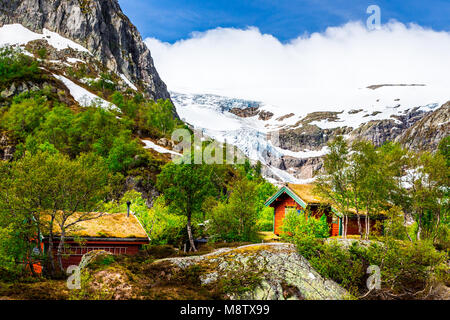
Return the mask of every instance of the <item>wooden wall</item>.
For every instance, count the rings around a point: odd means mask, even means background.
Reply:
[[[91,243],[87,242],[84,246],[80,247],[77,243],[71,242],[66,243],[65,256],[63,256],[63,268],[66,269],[71,265],[77,265],[81,262],[82,256],[86,253],[90,251],[97,250],[104,250],[113,254],[117,255],[121,254],[134,255],[138,253],[142,244],[129,242],[130,243],[113,243],[104,241],[106,242],[99,242]],[[54,245],[53,254],[57,263],[57,252],[58,242],[55,242]],[[48,248],[48,243],[45,243],[45,247]]]
[[[284,193],[269,206],[274,207],[274,232],[277,236],[281,234],[281,228],[286,211],[286,207],[290,207],[295,206],[297,210],[304,210],[301,206],[294,201],[290,196]],[[323,207],[315,205],[308,206],[311,211],[311,215],[317,218],[319,218],[325,213],[327,217],[327,222],[330,227],[330,236],[339,236],[339,219],[335,219],[333,223],[333,213],[330,207]],[[359,235],[356,216],[348,219],[347,235]],[[382,232],[378,223],[376,222],[379,220],[370,219],[370,234],[379,234]],[[364,217],[362,217],[361,222],[363,233],[365,232],[365,224]]]
[[[274,215],[275,213],[274,222],[274,232],[276,235],[280,235],[282,223],[285,216],[286,210],[286,206],[295,206],[297,210],[302,210],[303,208],[299,205],[289,196],[285,193],[281,194],[279,198],[272,203],[271,206],[274,207]]]

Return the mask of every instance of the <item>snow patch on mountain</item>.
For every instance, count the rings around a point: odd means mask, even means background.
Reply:
[[[165,148],[160,146],[149,140],[141,140],[145,145],[144,149],[152,149],[159,153],[167,153],[178,156],[181,156],[181,154],[171,150],[169,150]]]
[[[281,130],[292,130],[301,127],[306,124],[316,126],[322,129],[332,129],[342,127],[349,127],[356,129],[369,121],[389,119],[402,124],[396,117],[407,114],[412,110],[433,111],[439,106],[440,100],[432,98],[419,99],[430,103],[418,104],[413,104],[410,98],[403,100],[403,97],[409,95],[415,97],[424,93],[425,86],[388,85],[379,87],[375,90],[368,88],[362,89],[371,98],[360,104],[353,104],[346,106],[330,108],[335,111],[324,111],[323,116],[319,115],[318,120],[308,120],[308,116],[315,112],[319,114],[321,109],[310,108],[308,113],[298,112],[295,108],[287,109],[255,101],[226,97],[210,94],[179,93],[171,91],[171,96],[180,118],[204,134],[218,141],[237,146],[246,156],[255,161],[261,161],[270,170],[274,177],[278,177],[282,181],[295,183],[306,182],[296,178],[289,173],[273,166],[273,159],[280,159],[284,157],[291,157],[299,159],[306,159],[324,156],[328,151],[327,147],[317,150],[306,150],[294,151],[281,148],[278,144],[275,133]],[[249,108],[256,108],[260,111],[268,111],[274,114],[269,120],[260,119],[257,112],[254,116],[241,117],[229,111],[233,109],[246,109]]]
[[[121,110],[117,106],[101,98],[90,92],[68,79],[63,76],[52,74],[55,78],[63,82],[65,86],[69,89],[70,93],[73,97],[81,106],[85,107],[89,107],[93,105],[96,105],[102,108],[109,110]]]
[[[138,91],[137,87],[123,74],[120,73],[119,75],[124,82],[132,89],[136,91]]]
[[[24,45],[31,41],[38,40],[46,40],[50,45],[58,50],[62,50],[64,49],[71,48],[78,51],[90,53],[87,49],[71,40],[63,37],[57,33],[48,30],[44,28],[42,34],[37,33],[30,30],[20,24],[8,24],[0,27],[0,46],[11,45]]]

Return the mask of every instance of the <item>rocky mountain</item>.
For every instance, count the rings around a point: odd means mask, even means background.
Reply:
[[[151,54],[136,28],[122,12],[117,0],[10,0],[0,2],[0,46],[12,45],[38,60],[41,71],[46,76],[34,81],[16,81],[0,86],[0,107],[7,105],[13,96],[25,91],[40,90],[50,85],[62,102],[69,106],[88,106],[94,103],[101,107],[109,109],[118,108],[110,102],[111,91],[118,91],[129,94],[140,93],[151,99],[171,98],[175,105],[174,116],[178,116],[193,128],[216,140],[237,146],[249,159],[262,162],[264,175],[273,182],[309,182],[322,166],[322,157],[327,151],[327,143],[337,135],[344,135],[348,140],[367,139],[379,146],[387,140],[398,141],[409,148],[431,150],[435,149],[441,138],[449,134],[449,103],[432,95],[432,88],[424,84],[387,84],[362,87],[348,93],[354,100],[351,105],[308,105],[311,101],[280,107],[261,102],[206,94],[180,93],[169,93],[155,68]],[[0,132],[0,159],[10,159],[14,151],[14,141]],[[106,93],[104,87],[114,88]]]
[[[155,100],[160,98],[165,99],[170,98],[167,88],[156,71],[150,51],[144,43],[137,29],[123,13],[117,0],[9,0],[0,2],[0,27],[13,24],[19,24],[35,33],[52,32],[71,40],[83,47],[108,69],[118,73],[125,82],[130,82],[147,94],[147,96]]]
[[[441,139],[450,133],[449,114],[450,103],[446,103],[441,106],[430,97],[430,104],[411,107],[409,104],[401,105],[399,97],[394,99],[389,104],[376,106],[373,102],[379,102],[380,98],[375,101],[367,101],[367,105],[362,105],[358,108],[349,108],[338,111],[314,111],[304,114],[294,113],[295,109],[279,111],[276,107],[259,102],[205,94],[190,94],[172,93],[173,100],[179,114],[188,123],[208,136],[220,141],[235,145],[248,157],[263,164],[263,175],[274,182],[290,182],[295,183],[310,182],[318,170],[322,169],[322,157],[327,151],[327,143],[338,135],[343,135],[350,141],[361,139],[368,140],[379,146],[388,141],[399,141],[406,147],[417,150],[434,150]],[[420,86],[401,86],[402,89],[417,90]],[[383,87],[391,89],[396,86],[378,86],[377,90],[382,93]],[[267,113],[271,117],[261,117]],[[375,90],[371,87],[366,90]]]
[[[450,103],[449,101],[437,110],[423,117],[413,125],[411,126],[395,139],[408,148],[416,150],[435,150],[442,138],[443,138],[450,134]]]

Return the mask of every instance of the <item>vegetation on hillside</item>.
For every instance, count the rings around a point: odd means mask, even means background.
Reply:
[[[306,219],[304,213],[300,214],[295,211],[288,213],[284,221],[284,238],[296,244],[298,250],[322,276],[334,280],[352,293],[356,298],[379,299],[433,299],[439,295],[437,290],[450,284],[448,261],[449,245],[449,162],[448,146],[450,141],[448,137],[441,142],[438,152],[434,153],[424,152],[418,153],[402,149],[398,144],[389,143],[377,149],[370,142],[355,142],[350,146],[341,137],[330,143],[330,153],[324,157],[324,170],[317,180],[317,189],[348,217],[350,210],[370,215],[383,214],[387,218],[382,222],[383,235],[362,234],[360,226],[360,237],[371,238],[371,243],[363,243],[353,240],[323,240],[319,221],[313,218]],[[381,289],[367,288],[367,280],[371,274],[367,272],[369,266],[375,266],[380,269]],[[415,222],[411,225],[405,222],[411,220],[409,216],[413,217]]]
[[[169,138],[173,129],[186,126],[173,115],[173,105],[169,100],[149,101],[137,92],[118,91],[113,77],[105,73],[87,84],[88,88],[115,104],[121,111],[108,111],[94,105],[86,108],[65,103],[64,93],[47,82],[47,86],[6,98],[0,98],[0,134],[12,140],[16,151],[11,162],[0,162],[0,280],[9,283],[35,277],[30,283],[38,281],[32,266],[37,261],[44,266],[44,276],[54,278],[61,271],[64,240],[60,242],[56,260],[41,250],[39,234],[45,231],[50,237],[51,246],[54,227],[61,231],[61,236],[89,216],[82,216],[69,223],[76,212],[125,212],[129,201],[132,210],[150,236],[151,242],[144,254],[127,267],[132,279],[132,270],[141,270],[158,255],[148,254],[163,245],[175,256],[186,254],[175,250],[190,247],[192,254],[198,254],[195,239],[209,237],[209,249],[230,243],[259,242],[258,231],[273,231],[273,210],[263,204],[277,189],[261,177],[261,162],[253,165],[247,160],[244,164],[194,164],[188,161],[177,163],[169,162],[142,147],[139,138]],[[298,250],[320,274],[339,283],[357,297],[408,298],[429,297],[436,283],[449,284],[448,255],[450,244],[449,189],[450,137],[443,139],[436,153],[417,153],[403,149],[399,144],[389,143],[377,148],[369,142],[359,141],[349,144],[341,137],[329,144],[330,153],[325,156],[323,170],[317,178],[316,189],[347,217],[351,214],[385,215],[383,236],[372,235],[359,219],[360,238],[373,240],[369,245],[325,240],[329,232],[325,215],[317,219],[295,211],[289,212],[284,220],[283,239],[297,245]],[[51,79],[51,75],[40,69],[36,60],[13,49],[0,49],[0,89],[9,88],[15,81]],[[368,294],[365,286],[368,265],[378,265],[381,271],[382,290]],[[198,280],[198,271],[193,267],[190,274],[180,275],[176,282]],[[155,191],[159,196],[153,199],[151,209],[139,191]],[[114,257],[103,264],[123,263],[126,257]],[[81,77],[84,72],[73,70],[73,77]],[[204,150],[212,142],[203,141],[201,146]],[[200,297],[217,297],[210,292]],[[187,286],[190,293],[199,287]],[[150,267],[144,271],[161,272]],[[150,290],[154,297],[158,297],[156,290]],[[82,294],[74,298],[90,297]]]

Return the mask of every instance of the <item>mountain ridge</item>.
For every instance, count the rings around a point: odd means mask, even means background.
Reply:
[[[144,43],[137,29],[123,13],[117,0],[60,0],[50,1],[28,0],[9,0],[0,2],[0,27],[9,24],[19,23],[30,30],[41,33],[44,28],[55,32],[84,46],[108,68],[120,73],[133,82],[145,92],[147,96],[154,100],[171,98],[166,85],[161,79],[155,67],[150,51]]]
[[[292,113],[281,117],[261,118],[260,114],[267,112],[264,103],[244,99],[230,98],[212,94],[185,94],[172,92],[173,101],[182,119],[205,134],[217,140],[235,145],[247,156],[253,160],[262,162],[264,176],[274,182],[309,183],[322,167],[322,158],[327,152],[327,143],[338,135],[344,135],[350,142],[361,139],[368,140],[378,146],[388,141],[395,141],[415,150],[435,150],[440,140],[450,132],[450,125],[448,117],[450,113],[450,103],[446,103],[441,106],[434,104],[424,106],[392,108],[392,114],[362,108],[340,112],[312,112],[300,117]],[[440,119],[440,126],[433,125],[435,119]],[[354,116],[358,121],[348,120]]]

